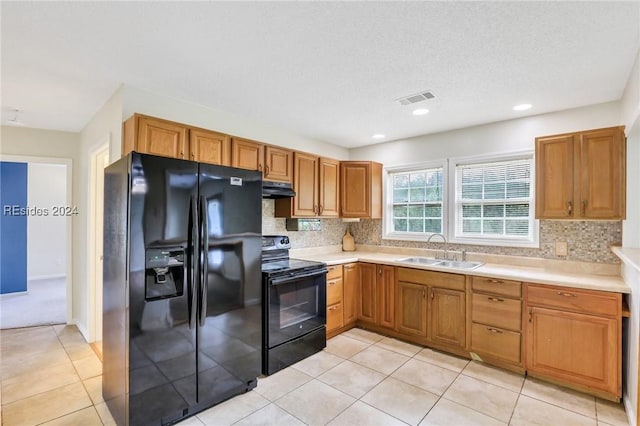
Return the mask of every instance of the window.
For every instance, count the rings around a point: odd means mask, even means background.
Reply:
[[[436,166],[425,166],[420,168],[388,170],[387,181],[387,206],[385,226],[385,236],[400,239],[419,239],[432,233],[442,233],[444,228],[444,210],[443,205],[445,188],[444,175],[444,166],[440,163]]]
[[[537,230],[534,218],[532,176],[533,159],[532,155],[516,158],[479,162],[452,162],[455,169],[455,205],[453,209],[455,213],[455,228],[451,240],[460,242],[493,244],[497,241],[506,242],[510,245],[530,245],[537,244]]]
[[[399,240],[424,241],[433,233],[443,233],[450,242],[465,244],[530,247],[538,247],[538,223],[534,217],[534,181],[533,152],[522,152],[513,154],[458,158],[407,167],[385,168],[385,208],[383,224],[383,238]]]

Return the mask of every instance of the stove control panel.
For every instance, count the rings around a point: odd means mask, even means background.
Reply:
[[[277,235],[277,236],[272,235],[270,236],[262,236],[262,251],[275,250],[290,249],[291,247],[290,241],[288,236]]]

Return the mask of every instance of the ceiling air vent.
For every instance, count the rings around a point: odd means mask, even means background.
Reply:
[[[400,98],[395,100],[402,105],[408,105],[413,104],[427,100],[435,98],[435,95],[430,91],[425,91],[420,93]]]

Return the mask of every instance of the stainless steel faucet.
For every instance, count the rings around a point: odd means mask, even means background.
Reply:
[[[448,243],[445,236],[443,234],[439,233],[434,233],[429,236],[427,243],[431,242],[431,239],[436,236],[437,236],[441,237],[444,243],[443,259],[448,261]],[[437,256],[436,254],[436,258],[438,258]]]

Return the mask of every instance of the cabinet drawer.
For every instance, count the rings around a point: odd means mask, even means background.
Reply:
[[[472,296],[472,321],[478,323],[516,331],[521,331],[521,300],[483,294],[474,293]]]
[[[533,306],[537,306],[557,308],[575,312],[579,312],[596,315],[614,316],[618,318],[621,314],[621,294],[608,292],[585,290],[563,287],[556,287],[527,284],[527,304]]]
[[[487,355],[514,363],[519,364],[521,360],[521,333],[506,330],[495,327],[472,323],[471,332],[471,350],[482,355]]]
[[[335,329],[339,328],[343,326],[343,307],[342,303],[338,303],[327,307],[326,326],[327,331],[331,331]]]
[[[330,280],[338,278],[342,278],[342,265],[333,265],[331,266],[327,266],[328,273],[327,274],[327,280]]]
[[[417,269],[403,268],[396,268],[396,276],[398,281],[411,282],[411,283],[424,284],[434,287],[465,291],[465,276],[456,274],[421,270]]]
[[[330,280],[327,281],[327,305],[329,306],[342,301],[343,293],[343,280],[340,278],[336,279]]]
[[[520,298],[522,293],[522,283],[519,281],[506,280],[502,279],[485,277],[478,277],[474,276],[472,279],[472,288],[474,292],[485,292],[517,298]]]

